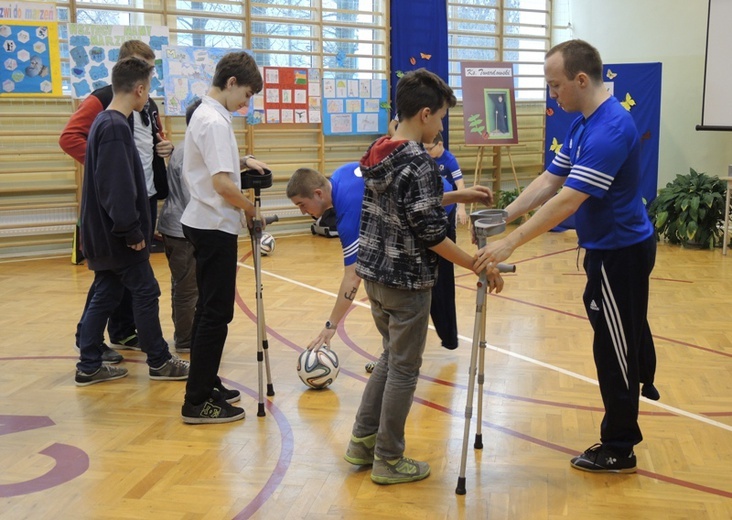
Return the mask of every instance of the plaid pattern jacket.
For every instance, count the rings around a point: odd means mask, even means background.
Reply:
[[[443,187],[436,165],[420,143],[412,141],[405,142],[373,166],[365,166],[377,141],[369,149],[360,163],[365,185],[360,227],[358,257],[356,271],[361,278],[395,288],[411,290],[431,289],[436,280],[437,255],[428,248],[442,242],[447,236],[448,220],[442,205]]]

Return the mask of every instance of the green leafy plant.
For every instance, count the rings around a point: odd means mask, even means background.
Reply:
[[[657,237],[665,237],[670,243],[697,247],[705,249],[715,247],[721,244],[723,232],[721,227],[724,217],[726,186],[717,176],[710,176],[704,173],[698,173],[691,167],[688,175],[679,175],[660,190],[658,195],[648,207],[649,216],[654,225]]]
[[[519,196],[520,192],[520,188],[515,188],[512,190],[500,190],[497,197],[495,201],[495,207],[498,209],[504,209],[510,204]]]

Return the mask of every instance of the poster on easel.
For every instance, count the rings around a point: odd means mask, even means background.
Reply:
[[[370,79],[329,79],[323,79],[324,112],[323,131],[325,135],[349,135],[386,134],[389,121],[386,80]]]
[[[262,123],[269,124],[321,124],[321,115],[322,97],[320,85],[320,70],[309,68],[285,67],[263,67],[262,72],[264,82],[262,94],[255,97],[253,111],[249,119],[250,124]]]
[[[84,98],[93,91],[110,84],[112,68],[118,59],[120,46],[127,40],[139,40],[149,45],[155,53],[156,57],[150,92],[151,97],[163,97],[162,47],[169,44],[169,27],[157,26],[123,26],[82,24],[68,23],[71,94],[74,99]]]
[[[461,63],[461,75],[463,96],[465,141],[466,145],[493,146],[501,146],[519,143],[516,121],[513,63],[505,62],[468,61]]]
[[[55,5],[49,4],[14,2],[0,2],[0,96],[62,96],[62,85],[58,30]]]

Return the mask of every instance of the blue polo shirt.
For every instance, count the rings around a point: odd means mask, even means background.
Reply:
[[[567,177],[565,185],[590,196],[576,211],[576,229],[580,246],[587,249],[612,250],[634,245],[650,237],[653,233],[653,228],[642,200],[640,188],[641,172],[639,135],[632,117],[615,97],[610,97],[597,108],[589,118],[579,117],[573,122],[559,152],[547,169],[551,174]]]
[[[364,184],[358,162],[352,162],[337,168],[330,177],[332,189],[332,201],[336,217],[336,226],[343,251],[344,266],[353,265],[357,259],[360,219],[364,190]]]

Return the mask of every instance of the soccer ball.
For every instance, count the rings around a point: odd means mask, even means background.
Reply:
[[[273,236],[267,232],[263,232],[260,241],[260,250],[262,255],[266,256],[273,253],[275,249],[275,240]]]
[[[336,378],[340,369],[338,357],[334,351],[330,350],[327,346],[322,346],[318,352],[305,349],[299,356],[297,366],[297,373],[301,380],[309,387],[315,389],[323,389],[330,385]]]

